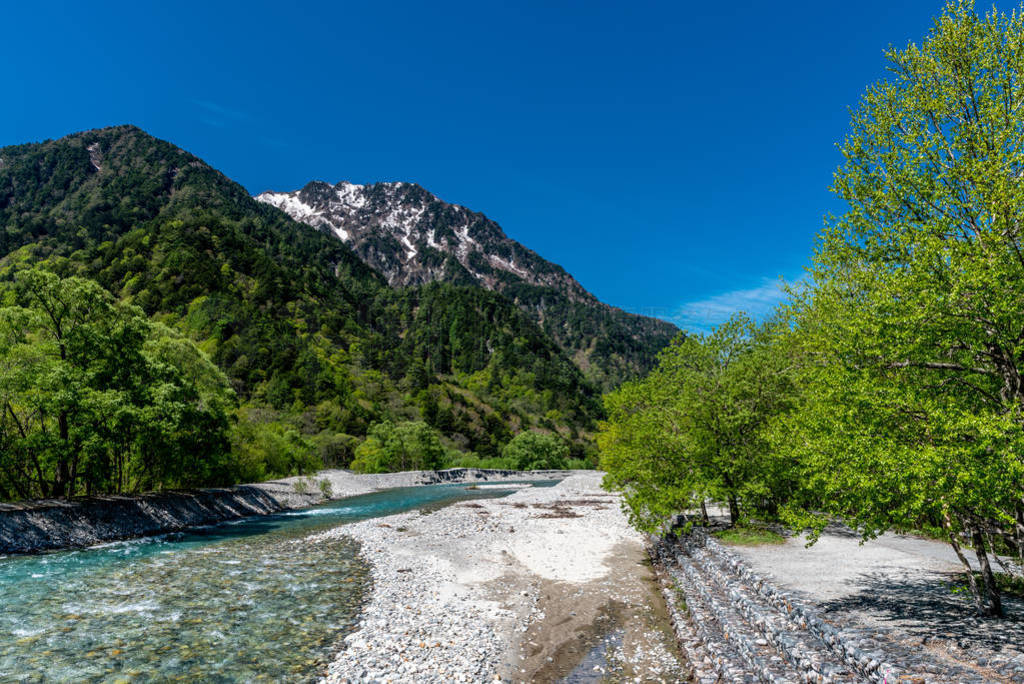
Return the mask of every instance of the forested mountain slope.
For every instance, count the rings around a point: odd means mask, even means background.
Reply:
[[[351,246],[363,260],[384,275],[392,286],[405,286],[436,282],[475,285],[504,294],[513,301],[569,354],[590,379],[607,390],[651,370],[657,354],[679,330],[672,323],[632,314],[601,303],[567,272],[507,236],[496,222],[464,207],[447,203],[416,184],[401,182],[363,185],[341,182],[334,186],[315,180],[295,192],[263,192],[256,199],[280,208],[297,220],[334,235]]]
[[[38,264],[62,276],[93,279],[122,302],[140,307],[146,316],[190,337],[226,375],[237,398],[234,449],[255,465],[250,477],[293,470],[297,455],[311,450],[329,464],[347,463],[360,440],[374,423],[424,420],[442,433],[446,449],[495,457],[514,434],[529,427],[563,435],[581,456],[589,450],[589,434],[600,411],[597,390],[533,321],[502,296],[473,287],[439,283],[427,287],[396,290],[338,239],[299,224],[282,211],[252,199],[244,189],[191,154],[129,125],[74,134],[58,140],[0,148],[0,303],[14,301],[13,284],[21,273]]]

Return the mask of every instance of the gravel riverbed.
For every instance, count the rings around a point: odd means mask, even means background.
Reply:
[[[343,526],[306,539],[314,544],[342,535],[357,539],[372,569],[373,587],[357,631],[349,635],[326,675],[326,682],[557,681],[677,681],[686,677],[645,552],[642,536],[628,526],[617,497],[600,489],[601,473],[581,473],[571,476],[553,488],[526,488],[507,497],[456,504],[437,511],[407,513]]]

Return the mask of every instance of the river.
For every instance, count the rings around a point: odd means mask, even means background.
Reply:
[[[0,681],[32,682],[71,681],[145,682],[150,681],[308,681],[318,679],[342,638],[356,627],[362,603],[370,586],[370,571],[358,555],[358,545],[344,538],[312,545],[301,542],[307,534],[348,523],[420,508],[433,508],[462,500],[503,496],[513,489],[472,488],[460,483],[394,489],[345,499],[308,509],[239,520],[193,531],[107,544],[82,550],[0,558]],[[530,482],[534,486],[550,486],[551,482]]]

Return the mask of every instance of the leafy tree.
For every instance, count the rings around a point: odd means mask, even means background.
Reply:
[[[852,118],[851,130],[841,148],[845,161],[835,174],[834,192],[849,205],[845,213],[829,222],[811,270],[813,288],[798,301],[799,325],[816,365],[808,379],[811,390],[788,425],[795,437],[787,443],[808,461],[809,474],[831,512],[846,517],[868,537],[890,528],[941,527],[966,566],[960,541],[969,540],[983,569],[985,595],[975,586],[979,608],[989,615],[1001,614],[1000,598],[989,560],[994,544],[1019,552],[1024,524],[1024,381],[1024,307],[1024,257],[1020,219],[1024,211],[1024,121],[1019,114],[1024,78],[1024,17],[993,12],[979,17],[970,2],[949,2],[923,44],[887,52],[891,77],[868,88]]]
[[[375,473],[412,470],[433,470],[441,467],[446,455],[445,450],[440,441],[438,432],[421,421],[406,421],[395,424],[389,421],[373,424],[365,441],[355,449],[355,458],[351,465],[353,470],[366,473]]]
[[[790,409],[795,388],[791,361],[780,339],[785,329],[775,323],[758,329],[747,317],[738,314],[708,335],[679,336],[660,356],[657,368],[645,379],[627,384],[606,397],[607,420],[601,426],[598,438],[606,486],[623,492],[634,525],[653,532],[672,514],[701,505],[708,498],[726,502],[734,525],[745,511],[775,515],[788,496],[794,474],[792,462],[771,452],[767,431],[772,418]]]
[[[556,434],[544,433],[532,431],[523,431],[514,437],[502,450],[502,458],[519,470],[539,470],[564,469],[569,455],[569,447],[563,439]]]
[[[296,427],[281,419],[273,412],[249,409],[240,412],[239,419],[231,434],[233,452],[237,461],[238,480],[252,482],[273,478],[307,474],[317,470],[323,465],[311,441],[304,437]]]
[[[226,412],[234,399],[222,374],[189,342],[162,326],[152,326],[140,310],[118,302],[94,282],[79,278],[62,278],[43,269],[20,272],[16,287],[7,289],[2,296],[8,305],[0,309],[0,463],[0,494],[5,497],[70,496],[80,493],[135,491],[145,488],[200,484],[231,478],[226,469]]]

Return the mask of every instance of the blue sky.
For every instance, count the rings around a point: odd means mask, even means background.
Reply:
[[[841,210],[827,191],[852,107],[867,84],[884,76],[883,48],[922,39],[942,3],[924,1],[665,3],[544,2],[388,3],[221,3],[208,0],[200,3],[10,3],[5,9],[5,39],[0,44],[0,71],[6,98],[0,110],[0,145],[41,140],[95,127],[131,122],[206,159],[252,192],[295,189],[309,180],[416,181],[446,200],[489,214],[514,238],[563,266],[603,300],[629,310],[667,318],[690,330],[705,330],[739,308],[758,316],[776,302],[778,278],[799,278],[826,212]]]

